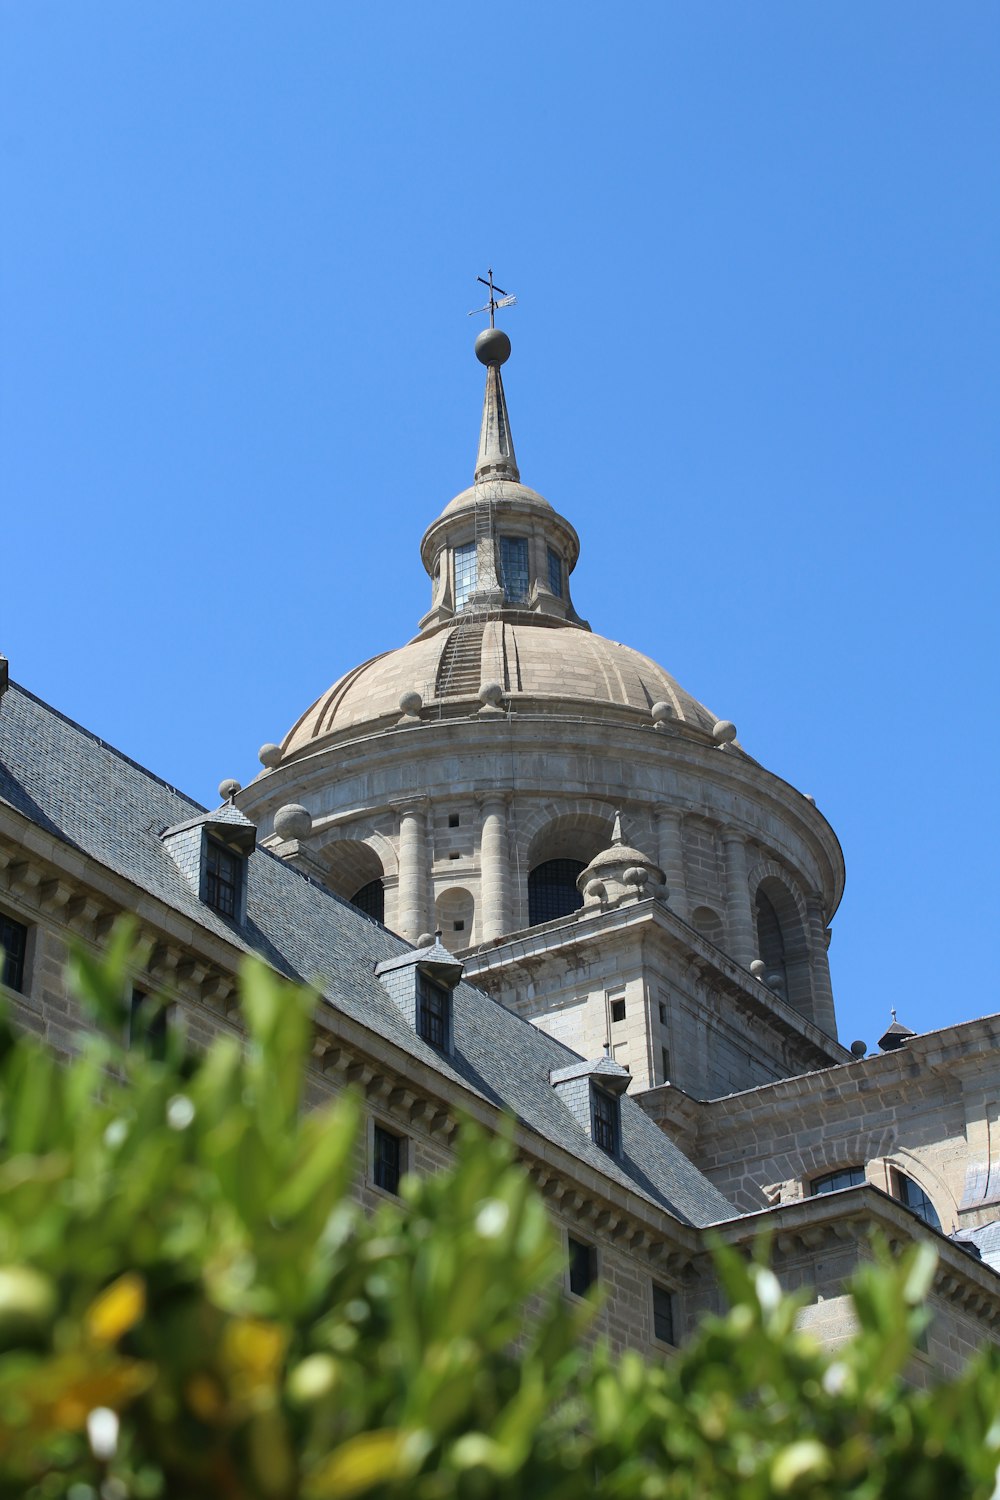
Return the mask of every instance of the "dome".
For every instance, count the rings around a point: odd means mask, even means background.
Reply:
[[[489,481],[489,495],[493,503],[511,506],[518,503],[539,506],[548,511],[553,511],[551,503],[538,492],[519,482],[503,479]],[[456,495],[444,508],[441,516],[448,516],[474,506],[481,493],[481,487],[474,484]]]
[[[377,656],[344,675],[308,709],[284,740],[282,751],[284,759],[309,751],[323,741],[392,727],[400,720],[400,696],[415,691],[421,695],[425,720],[440,712],[447,717],[478,711],[480,686],[494,680],[502,684],[505,702],[516,711],[644,721],[652,726],[650,711],[654,703],[667,702],[673,709],[673,723],[710,737],[717,717],[684,691],[662,667],[636,650],[577,627],[521,621],[508,617],[475,627],[459,624],[415,639],[399,649]]]

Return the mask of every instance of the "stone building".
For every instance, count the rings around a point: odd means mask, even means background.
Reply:
[[[768,1223],[779,1277],[811,1292],[804,1320],[831,1341],[850,1326],[842,1280],[867,1250],[873,1224],[895,1242],[931,1235],[941,1254],[927,1358],[949,1368],[1000,1327],[1000,1282],[991,1266],[1000,1171],[1000,1077],[995,1062],[996,1020],[917,1037],[892,1027],[875,1057],[855,1057],[838,1043],[826,948],[845,873],[835,833],[810,800],[750,758],[735,733],[645,655],[594,634],[575,608],[570,583],[581,545],[573,526],[519,478],[501,371],[511,351],[506,333],[490,327],[476,342],[487,382],[474,480],[426,529],[419,555],[430,582],[430,605],[412,641],[347,672],[305,712],[280,743],[261,747],[262,773],[246,788],[224,782],[218,810],[202,809],[13,684],[0,699],[0,905],[6,998],[23,1023],[68,1051],[78,1024],[60,977],[70,937],[100,946],[117,912],[137,913],[153,954],[135,989],[164,988],[197,1040],[238,1026],[233,978],[247,950],[318,986],[313,1097],[354,1082],[371,1105],[359,1162],[366,1199],[394,1190],[401,1170],[428,1171],[446,1161],[459,1112],[494,1124],[503,1110],[516,1116],[518,1149],[546,1197],[566,1246],[567,1296],[597,1277],[608,1293],[600,1323],[616,1345],[662,1352],[719,1298],[704,1231],[746,1245]]]

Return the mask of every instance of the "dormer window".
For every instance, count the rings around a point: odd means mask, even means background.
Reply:
[[[561,598],[563,593],[562,570],[562,560],[560,556],[552,547],[547,547],[547,554],[549,589],[554,596]]]
[[[453,992],[461,977],[463,965],[440,943],[440,932],[430,945],[378,963],[374,971],[386,991],[415,1033],[436,1051],[447,1054],[452,1047]]]
[[[618,1156],[620,1143],[620,1100],[592,1082],[591,1089],[591,1103],[593,1127],[593,1139],[595,1144],[612,1156]]]
[[[417,1032],[426,1042],[437,1050],[446,1051],[448,1047],[451,996],[449,991],[425,973],[418,971],[417,1016]]]
[[[632,1082],[630,1073],[609,1055],[593,1061],[580,1060],[566,1067],[550,1072],[550,1082],[594,1144],[611,1156],[619,1156],[621,1148],[621,1096]]]
[[[255,849],[256,833],[254,825],[230,802],[213,812],[203,814],[165,830],[161,836],[168,852],[190,888],[206,906],[228,920],[242,925],[246,915],[248,857]]]
[[[238,915],[243,866],[242,857],[209,836],[206,836],[204,901],[222,916],[233,919]]]
[[[509,602],[521,602],[527,599],[529,589],[528,538],[502,537],[500,539],[500,570],[505,599]]]

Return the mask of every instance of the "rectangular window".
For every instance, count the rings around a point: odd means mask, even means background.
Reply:
[[[239,884],[242,871],[242,862],[239,857],[211,838],[207,839],[205,895],[206,904],[222,915],[231,918],[236,917],[239,905]]]
[[[671,1292],[660,1284],[652,1282],[653,1334],[657,1340],[671,1345],[675,1345],[673,1298]]]
[[[463,609],[477,585],[477,554],[476,543],[472,542],[456,548],[454,554],[455,578],[455,605],[456,611]]]
[[[440,1051],[446,1051],[448,1044],[450,994],[444,987],[418,970],[417,979],[418,986],[417,1023],[418,1034],[433,1047]]]
[[[398,1193],[399,1183],[404,1167],[404,1140],[376,1123],[373,1134],[373,1177],[375,1185],[387,1192],[394,1194]]]
[[[456,813],[452,813],[448,815],[448,828],[456,828],[460,826],[460,815]]]
[[[597,1279],[596,1253],[594,1246],[570,1236],[568,1240],[569,1274],[569,1290],[577,1296],[584,1296]]]
[[[549,586],[553,595],[561,599],[563,593],[562,580],[562,559],[553,548],[549,547],[547,551]]]
[[[144,1046],[155,1060],[162,1060],[166,1054],[167,1030],[167,1013],[165,1005],[157,1003],[141,990],[133,988],[130,999],[127,1042],[130,1048]]]
[[[594,1143],[610,1155],[617,1155],[619,1134],[619,1100],[599,1087],[592,1086],[592,1103],[593,1135]]]
[[[667,1007],[665,1002],[661,1001],[659,1003],[659,1019],[661,1026],[667,1026]]]
[[[611,1019],[613,1023],[623,1022],[626,1018],[626,1003],[624,999],[617,999],[611,1001]]]
[[[27,927],[3,913],[0,913],[0,948],[2,952],[2,983],[18,992],[23,991],[25,975],[25,960],[28,931]]]
[[[528,595],[529,572],[528,567],[528,543],[527,538],[500,537],[500,564],[501,580],[506,600],[510,602],[524,601]]]
[[[671,1062],[669,1049],[664,1046],[661,1049],[661,1060],[662,1082],[668,1082],[670,1078],[671,1066]]]

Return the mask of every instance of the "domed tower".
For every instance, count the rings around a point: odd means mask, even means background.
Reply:
[[[570,579],[581,549],[576,530],[541,495],[520,482],[501,371],[512,351],[507,333],[491,326],[475,342],[487,378],[473,484],[452,499],[423,535],[419,556],[431,581],[431,605],[412,641],[349,670],[305,712],[280,744],[262,747],[263,773],[236,798],[264,844],[415,944],[434,932],[465,961],[465,975],[589,1057],[607,1043],[642,1087],[672,1080],[701,1098],[840,1061],[827,959],[828,924],[843,891],[843,858],[833,831],[810,800],[753,761],[739,745],[734,726],[717,718],[649,657],[594,633],[574,608]]]

